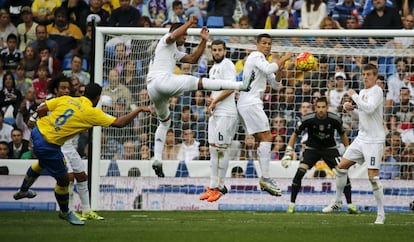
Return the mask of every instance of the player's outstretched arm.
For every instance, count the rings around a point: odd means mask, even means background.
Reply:
[[[203,27],[200,34],[201,38],[200,44],[197,47],[192,53],[183,57],[180,61],[183,62],[187,63],[196,64],[203,53],[207,45],[207,42],[209,38],[209,30],[205,27]]]
[[[127,125],[131,122],[132,122],[135,117],[141,112],[150,112],[152,111],[151,107],[147,106],[139,106],[134,110],[127,114],[117,118],[111,125],[111,126],[119,128],[125,127]]]
[[[192,16],[189,19],[189,20],[179,27],[171,32],[171,34],[166,40],[167,44],[170,44],[175,43],[176,40],[182,36],[186,34],[188,28],[192,27],[191,26],[197,19]]]

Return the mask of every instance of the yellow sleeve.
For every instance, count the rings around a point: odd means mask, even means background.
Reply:
[[[97,108],[92,108],[90,115],[88,115],[88,120],[87,120],[90,124],[94,126],[98,126],[109,127],[116,119],[116,117],[111,116],[103,112],[101,109]]]
[[[53,111],[55,108],[56,110],[56,108],[58,104],[58,100],[60,100],[60,98],[51,98],[53,99],[46,100],[45,103],[47,106],[49,111]]]

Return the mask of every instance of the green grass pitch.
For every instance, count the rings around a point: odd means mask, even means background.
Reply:
[[[223,241],[228,242],[267,241],[320,242],[324,241],[335,242],[376,242],[393,241],[400,242],[413,241],[414,235],[414,213],[387,213],[386,225],[373,225],[376,215],[372,213],[365,213],[358,215],[350,215],[343,213],[324,214],[315,212],[298,212],[294,214],[287,214],[283,212],[243,211],[124,211],[103,211],[99,213],[105,217],[105,221],[86,221],[85,226],[74,226],[58,218],[58,212],[34,211],[1,211],[0,216],[0,241],[5,242],[19,241],[44,242],[50,241],[65,242],[86,241],[90,242],[145,241],[192,242]]]

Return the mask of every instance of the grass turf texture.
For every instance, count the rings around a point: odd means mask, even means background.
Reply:
[[[105,221],[86,221],[85,226],[74,226],[65,221],[58,218],[58,212],[32,211],[1,211],[0,216],[0,237],[2,242],[23,241],[57,241],[61,242],[86,241],[112,241],[175,241],[179,242],[194,241],[200,242],[209,241],[224,241],[228,242],[261,241],[297,241],[316,242],[327,241],[331,242],[374,241],[411,241],[414,237],[414,213],[387,213],[386,225],[373,225],[377,214],[371,213],[365,213],[358,215],[349,215],[345,213],[337,213],[329,214],[300,212],[293,214],[287,214],[283,212],[241,211],[128,211],[124,212],[102,211],[98,213],[105,217]]]

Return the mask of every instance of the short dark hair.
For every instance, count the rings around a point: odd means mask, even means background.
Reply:
[[[12,131],[13,133],[13,131],[17,131],[21,133],[19,134],[23,134],[23,133],[22,129],[15,127],[14,127]]]
[[[85,90],[84,96],[91,100],[92,100],[100,96],[102,92],[102,87],[98,84],[94,83],[90,83],[86,85]]]
[[[225,48],[224,49],[226,48],[226,44],[223,40],[219,39],[215,39],[217,40],[213,40],[211,44],[211,46],[216,45],[221,45]]]
[[[173,8],[177,6],[180,6],[181,5],[182,7],[183,3],[179,0],[175,0],[174,2],[173,0],[172,6]]]
[[[54,10],[54,14],[55,18],[58,14],[60,14],[66,17],[67,19],[68,17],[68,10],[66,8],[62,7],[58,7]]]
[[[378,75],[378,69],[375,65],[371,64],[365,64],[362,69],[364,71],[370,71],[370,70],[372,71],[374,75]]]
[[[59,74],[59,75],[48,82],[47,89],[50,92],[48,93],[54,94],[54,89],[59,87],[59,84],[62,82],[68,82],[71,88],[72,84],[71,83],[71,79],[63,74]]]
[[[12,40],[16,40],[17,42],[17,37],[14,33],[10,33],[7,37],[7,41]]]
[[[175,30],[182,26],[184,24],[182,23],[173,23],[170,28],[169,31],[169,33],[171,33]]]
[[[326,97],[319,97],[318,99],[317,97],[316,103],[321,102],[323,102],[328,105],[328,101]]]
[[[263,33],[258,35],[256,40],[257,42],[257,43],[263,38],[270,38],[271,40],[271,36],[270,35],[266,33]]]
[[[4,146],[8,147],[8,142],[4,141],[0,141],[0,145],[6,145]]]

